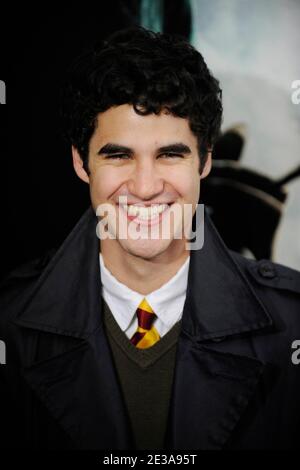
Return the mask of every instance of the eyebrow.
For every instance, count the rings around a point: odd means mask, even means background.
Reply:
[[[99,155],[110,155],[119,153],[134,154],[134,150],[126,146],[121,145],[112,143],[107,143],[96,153]],[[179,142],[180,143],[175,143],[164,146],[157,149],[157,153],[170,153],[191,154],[191,149],[187,145]]]
[[[102,147],[97,153],[99,155],[109,155],[119,153],[126,153],[133,154],[133,150],[128,147],[117,144],[112,143],[108,143]]]
[[[159,153],[172,153],[189,154],[191,153],[191,149],[186,144],[180,143],[176,143],[161,147],[158,150]]]

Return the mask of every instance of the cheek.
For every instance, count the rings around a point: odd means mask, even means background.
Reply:
[[[189,171],[180,171],[177,175],[173,177],[172,182],[169,178],[169,180],[175,189],[181,194],[184,199],[192,201],[197,198],[199,192],[200,182],[200,178],[196,170],[191,168]]]
[[[122,180],[119,172],[115,171],[111,168],[98,168],[90,177],[90,190],[91,196],[93,201],[101,202],[106,200],[110,198],[117,190],[122,183]]]

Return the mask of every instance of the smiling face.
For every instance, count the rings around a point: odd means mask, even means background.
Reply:
[[[160,228],[172,210],[172,206],[183,210],[184,204],[191,204],[193,214],[199,199],[200,189],[200,180],[209,173],[211,165],[211,156],[209,155],[200,176],[200,162],[197,146],[197,139],[190,129],[187,119],[176,117],[165,112],[143,116],[137,114],[130,104],[113,107],[98,115],[98,123],[89,144],[89,176],[84,170],[81,159],[76,149],[73,148],[73,162],[76,173],[83,180],[89,183],[92,204],[95,211],[100,204],[109,203],[116,209],[116,238],[101,240],[101,248],[108,253],[113,253],[121,259],[125,256],[131,256],[147,259],[159,259],[169,261],[185,250],[186,237],[174,238],[181,221],[178,216],[170,216],[171,224],[168,239],[160,235],[153,238],[150,233]],[[130,236],[126,239],[121,238],[118,227],[129,227],[130,223],[137,233],[145,234],[139,239]],[[119,204],[119,196],[127,196],[128,207]]]

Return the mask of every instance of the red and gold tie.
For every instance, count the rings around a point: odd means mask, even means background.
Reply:
[[[136,331],[130,340],[132,344],[138,348],[145,349],[150,347],[154,345],[160,339],[160,335],[154,326],[152,326],[154,319],[155,321],[156,315],[152,309],[145,298],[144,298],[139,305],[136,312],[138,320],[138,326]]]

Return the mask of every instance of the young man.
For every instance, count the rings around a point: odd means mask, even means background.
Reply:
[[[91,207],[52,258],[16,271],[5,284],[0,319],[0,337],[6,344],[7,363],[1,366],[1,384],[6,446],[36,449],[200,449],[295,448],[299,442],[300,386],[297,346],[300,339],[300,275],[295,271],[267,261],[251,261],[228,251],[206,215],[204,227],[204,246],[196,250],[187,245],[189,232],[184,231],[184,208],[189,206],[195,219],[201,181],[210,171],[212,149],[220,128],[222,111],[220,86],[210,73],[200,53],[183,40],[139,29],[117,33],[80,57],[74,66],[64,96],[63,112],[67,133],[72,145],[73,165],[78,176],[90,186]],[[168,237],[162,237],[163,226],[168,229]],[[101,229],[104,218],[106,222],[105,234]]]

